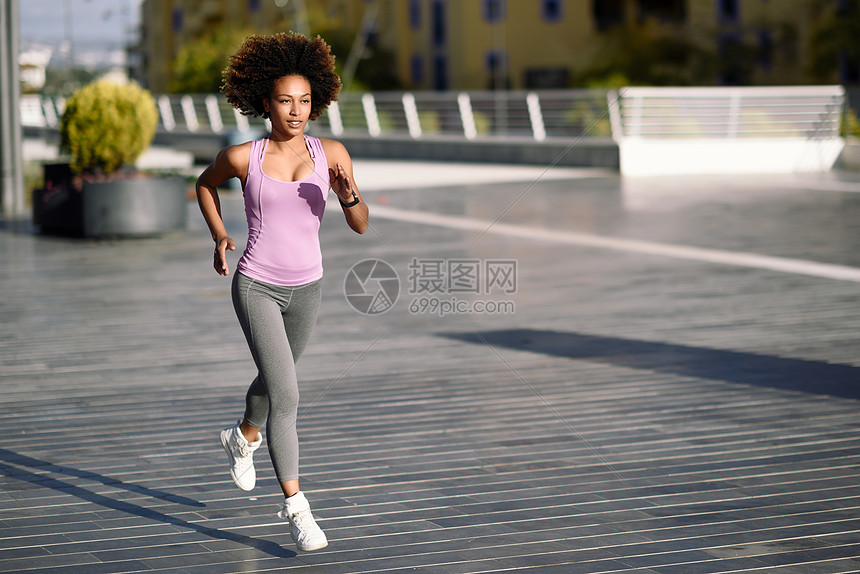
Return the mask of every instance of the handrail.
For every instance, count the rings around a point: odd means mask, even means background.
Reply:
[[[669,138],[838,137],[845,97],[842,86],[802,86],[794,87],[766,87],[664,88],[630,87],[616,91],[580,90],[343,93],[320,118],[309,124],[309,132],[318,135],[355,135],[373,138],[393,136],[418,140],[443,136],[471,139],[511,138],[536,141],[577,138],[587,136],[622,138]],[[173,94],[156,96],[159,113],[159,133],[218,134],[267,130],[267,125],[261,120],[240,115],[220,94]],[[57,129],[64,100],[27,94],[21,98],[22,124],[26,127]]]
[[[613,139],[618,143],[621,174],[634,176],[703,173],[780,173],[802,171],[827,171],[834,165],[844,144],[840,137],[840,128],[844,113],[845,92],[841,86],[802,86],[796,87],[707,88],[626,88],[610,95]]]
[[[309,124],[309,132],[321,135],[365,135],[369,137],[399,136],[416,139],[450,136],[468,138],[523,138],[537,140],[586,136],[610,137],[606,93],[602,90],[550,90],[544,91],[466,92],[399,92],[343,93],[320,118]],[[170,133],[226,134],[236,131],[267,130],[267,125],[261,120],[240,115],[222,96],[212,94],[172,94],[155,96],[159,113],[158,131]],[[34,95],[24,95],[21,104],[22,123],[25,127],[54,129],[58,127],[64,104],[63,99]]]
[[[795,87],[691,88],[657,88],[635,87],[618,90],[617,97],[619,112],[613,115],[613,135],[617,141],[626,138],[730,138],[771,137],[828,139],[839,137],[845,99],[844,89],[840,86],[799,86]]]

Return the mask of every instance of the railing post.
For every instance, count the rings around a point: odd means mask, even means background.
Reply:
[[[180,103],[185,121],[186,128],[191,132],[196,132],[199,128],[199,124],[191,95],[185,95],[180,98]]]
[[[163,127],[166,131],[171,132],[175,129],[175,121],[169,98],[165,95],[160,95],[157,101]]]
[[[628,134],[629,136],[640,137],[642,134],[642,126],[643,98],[640,94],[633,97],[630,116],[632,121],[629,126]]]
[[[327,109],[327,112],[331,129],[333,135],[338,136],[343,135],[344,129],[342,119],[337,101],[332,101]]]
[[[542,141],[546,139],[546,133],[541,111],[540,106],[540,102],[538,94],[534,92],[531,92],[527,95],[526,100],[533,134],[535,141]]]
[[[233,108],[233,111],[236,124],[236,130],[240,132],[245,132],[249,131],[250,127],[249,122],[246,116],[242,114],[237,108]]]
[[[459,109],[465,138],[469,140],[475,139],[477,135],[477,131],[469,95],[465,92],[459,92],[457,99]]]
[[[726,135],[727,138],[737,138],[740,122],[741,96],[738,91],[733,90],[730,95],[728,121]]]
[[[371,93],[366,93],[362,95],[361,100],[369,135],[372,137],[378,137],[381,133],[381,128],[375,103],[375,99]]]
[[[611,90],[607,92],[607,103],[612,137],[616,142],[621,140],[624,136],[624,127],[622,122],[621,109],[621,102],[622,95],[620,90]]]
[[[412,138],[417,139],[422,136],[422,131],[420,123],[420,117],[418,113],[415,97],[412,93],[408,92],[403,94],[401,99],[409,133]]]
[[[205,97],[205,102],[210,128],[217,133],[221,133],[224,127],[217,98],[213,95],[210,94]]]
[[[847,108],[847,100],[844,88],[840,86],[839,93],[830,97],[830,103],[827,107],[827,116],[832,119],[828,123],[830,124],[827,136],[836,138],[840,137],[841,123]]]
[[[45,117],[46,125],[55,130],[59,124],[59,119],[51,97],[44,97],[41,101],[43,112]]]

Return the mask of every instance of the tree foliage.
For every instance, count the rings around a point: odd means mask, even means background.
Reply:
[[[810,44],[810,63],[808,72],[813,80],[821,82],[838,81],[837,73],[841,64],[853,65],[860,72],[860,0],[844,0],[834,7],[835,3],[819,0],[814,3],[813,28]]]
[[[355,90],[369,90],[380,91],[401,89],[402,85],[396,72],[397,66],[395,54],[372,41],[366,46],[355,72],[352,85],[344,88]],[[341,27],[333,26],[331,22],[322,22],[314,32],[324,38],[331,47],[333,53],[336,57],[336,66],[339,74],[343,74],[343,67],[346,63],[354,40],[354,34]]]
[[[658,33],[653,22],[648,21],[640,23],[631,23],[616,28],[607,34],[606,41],[593,66],[580,75],[579,84],[595,86],[604,84],[612,77],[622,77],[633,84],[642,85],[688,85],[713,83],[716,76],[717,62],[713,54],[684,37]]]
[[[222,80],[221,73],[226,66],[228,57],[235,52],[246,36],[254,33],[263,34],[287,31],[294,23],[288,18],[274,23],[266,30],[256,30],[226,26],[213,26],[210,33],[183,46],[174,61],[169,89],[170,93],[219,93]],[[399,89],[401,85],[396,73],[396,61],[394,53],[370,41],[364,52],[355,72],[353,88],[378,90]],[[331,17],[326,11],[319,8],[308,8],[308,19],[313,36],[320,35],[330,45],[335,56],[338,73],[342,73],[354,41],[355,32],[340,19]]]
[[[174,62],[169,91],[173,93],[217,93],[220,89],[222,78],[222,72],[227,65],[228,58],[241,44],[243,39],[254,31],[247,29],[240,29],[229,27],[215,27],[210,34],[185,44],[180,50]]]

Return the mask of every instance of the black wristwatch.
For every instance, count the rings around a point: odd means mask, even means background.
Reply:
[[[338,198],[340,202],[343,207],[348,208],[352,207],[358,204],[360,200],[353,189],[352,194],[353,199],[351,202],[347,203],[340,199],[339,195]]]

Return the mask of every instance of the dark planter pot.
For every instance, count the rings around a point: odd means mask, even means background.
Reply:
[[[184,229],[186,224],[187,202],[185,180],[177,177],[154,177],[93,183],[85,183],[81,192],[73,189],[69,180],[63,180],[61,173],[56,173],[54,178],[49,177],[49,169],[62,170],[56,166],[46,167],[46,189],[35,190],[33,194],[33,218],[42,233],[79,236],[95,238],[104,237],[139,237],[154,236]]]

